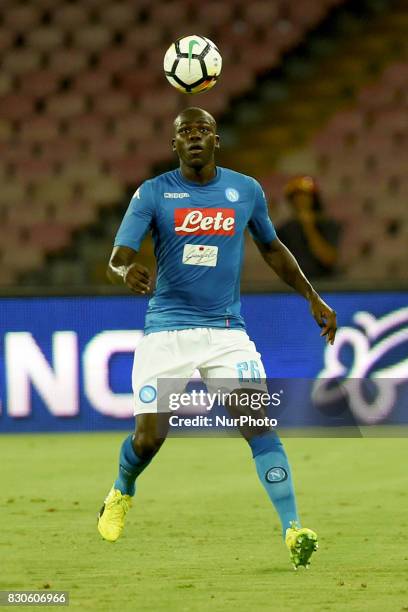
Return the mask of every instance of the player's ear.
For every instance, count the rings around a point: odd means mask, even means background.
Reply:
[[[217,133],[215,136],[215,148],[219,149],[220,147],[220,137]]]
[[[174,137],[171,142],[172,142],[172,151],[175,152],[176,150],[175,141]]]

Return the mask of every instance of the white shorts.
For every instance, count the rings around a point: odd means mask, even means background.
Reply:
[[[229,392],[240,387],[261,389],[265,381],[265,373],[260,354],[244,330],[236,329],[194,328],[191,329],[156,332],[144,336],[138,345],[135,352],[132,376],[132,383],[135,401],[134,415],[157,412],[157,391],[159,379],[178,379],[172,391],[182,393],[186,383],[197,369],[207,387],[212,379],[229,379]],[[178,390],[177,385],[182,386]]]

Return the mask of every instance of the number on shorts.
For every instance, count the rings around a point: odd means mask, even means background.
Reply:
[[[261,378],[258,366],[257,361],[253,360],[240,362],[236,364],[238,373],[238,377],[240,382],[261,382]]]

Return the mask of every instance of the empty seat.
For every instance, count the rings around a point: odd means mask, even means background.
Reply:
[[[25,193],[23,186],[18,180],[15,179],[7,181],[2,180],[0,192],[0,205],[11,205],[17,204],[23,200]]]
[[[135,154],[131,155],[122,156],[113,161],[109,164],[110,172],[113,177],[123,182],[127,185],[137,185],[142,180],[143,180],[147,173],[148,163],[144,154]]]
[[[105,95],[96,97],[95,102],[95,108],[98,113],[108,116],[116,116],[128,112],[131,106],[131,99],[125,92],[117,91],[109,91]]]
[[[54,139],[58,136],[58,126],[55,120],[49,116],[45,115],[41,116],[36,116],[26,119],[22,125],[20,135],[22,142],[45,142]]]
[[[23,75],[37,69],[40,65],[41,59],[40,55],[35,49],[29,48],[31,49],[21,49],[17,50],[13,49],[7,51],[4,56],[2,64],[2,69],[8,73],[14,75]]]
[[[84,49],[90,52],[98,52],[108,47],[112,37],[111,30],[103,24],[96,24],[94,25],[85,25],[75,31],[74,36],[74,45],[79,48]]]
[[[135,23],[136,15],[135,6],[131,3],[111,3],[103,10],[103,16],[105,23],[109,24],[112,29],[125,30],[131,28],[137,28],[137,24]]]
[[[5,27],[7,26],[0,26],[0,51],[2,54],[12,46],[14,37],[14,33],[10,30]]]
[[[27,44],[32,48],[42,51],[51,51],[59,47],[63,44],[63,35],[62,31],[52,26],[43,26],[32,30],[27,33]]]
[[[153,124],[142,112],[134,112],[122,116],[116,119],[115,124],[115,132],[119,137],[125,141],[133,141],[136,143],[140,142],[141,143],[153,137],[154,131]]]
[[[66,247],[70,240],[70,231],[67,226],[61,223],[49,221],[45,221],[35,223],[30,226],[30,243],[36,246],[40,249],[48,252]]]
[[[58,94],[51,97],[47,100],[47,111],[50,116],[58,118],[58,119],[69,118],[82,114],[85,109],[85,100],[83,94],[72,92],[74,93]]]
[[[33,96],[44,97],[57,90],[58,85],[57,78],[54,72],[44,69],[42,70],[38,70],[30,73],[21,78],[19,84],[22,95],[28,94]]]
[[[20,158],[16,166],[16,175],[20,181],[33,182],[39,181],[52,175],[52,166],[49,160],[29,158]]]
[[[112,47],[102,52],[100,57],[99,64],[100,68],[113,73],[136,68],[136,53],[131,49],[127,47],[116,48]]]
[[[2,261],[3,265],[11,270],[15,274],[28,271],[37,268],[44,263],[44,253],[39,247],[29,244],[25,244],[13,249],[7,250],[3,255]]]
[[[4,12],[4,23],[8,29],[15,32],[22,33],[31,30],[39,22],[40,14],[38,7],[34,4],[26,4],[24,5],[18,5],[12,6]]]
[[[58,27],[64,31],[75,31],[79,27],[87,23],[88,19],[88,13],[85,7],[81,4],[74,4],[62,3],[61,5],[56,7],[53,12],[53,21]]]
[[[114,176],[104,175],[88,182],[85,188],[84,195],[89,201],[93,203],[95,208],[101,206],[111,206],[122,200],[125,196],[125,190],[123,185],[119,179]]]
[[[78,157],[69,161],[63,168],[61,172],[61,180],[66,180],[69,182],[85,183],[93,178],[100,176],[101,174],[100,164],[98,160],[86,157]]]
[[[89,140],[97,138],[106,132],[106,118],[95,113],[86,113],[72,118],[69,123],[69,136],[75,139]]]
[[[255,26],[261,26],[272,27],[273,24],[277,19],[279,15],[279,4],[271,2],[268,0],[255,0],[255,1],[247,4],[245,8],[245,16],[248,21]]]
[[[55,213],[55,221],[61,223],[71,231],[85,226],[95,221],[96,217],[96,208],[89,199],[83,200],[80,198],[73,198],[75,199],[60,201]]]
[[[0,98],[0,116],[6,119],[22,119],[27,116],[32,114],[34,105],[33,100],[29,97],[16,94],[9,94]]]
[[[76,88],[80,93],[89,94],[100,94],[109,91],[111,84],[111,77],[105,70],[88,70],[77,75],[75,79],[75,84]]]
[[[57,74],[61,76],[71,76],[83,70],[87,66],[88,60],[87,54],[83,51],[76,49],[70,49],[60,49],[51,54],[49,62],[51,71],[52,70]]]

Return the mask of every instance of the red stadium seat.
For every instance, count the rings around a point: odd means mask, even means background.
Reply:
[[[57,78],[55,72],[43,69],[37,71],[31,72],[20,79],[20,90],[23,95],[30,95],[38,97],[44,97],[56,91],[58,84]]]
[[[21,134],[21,140],[24,142],[47,142],[54,139],[58,136],[58,127],[56,121],[47,115],[43,115],[41,116],[36,116],[27,118],[22,125]]]
[[[50,52],[62,46],[64,37],[62,31],[52,26],[43,26],[32,30],[27,33],[27,42],[30,47],[42,51]]]
[[[14,37],[14,33],[9,29],[6,28],[6,26],[0,26],[0,52],[4,53],[7,50],[12,46]]]
[[[32,114],[34,107],[34,102],[29,96],[24,97],[17,94],[9,94],[0,98],[0,116],[5,119],[11,120],[16,119],[22,119]]]
[[[40,9],[34,4],[27,4],[23,5],[13,5],[4,11],[4,23],[7,28],[8,29],[15,32],[22,33],[31,30],[39,22],[40,16]]]
[[[57,94],[47,99],[47,113],[53,117],[60,119],[64,118],[65,119],[81,115],[85,110],[85,99],[83,95],[79,93],[72,92],[72,93]]]
[[[30,228],[30,243],[35,246],[38,246],[39,250],[52,251],[66,247],[69,243],[72,234],[65,224],[56,222],[46,221],[32,224]]]
[[[103,12],[103,16],[105,23],[109,25],[113,29],[126,30],[132,28],[132,29],[137,27],[135,22],[136,18],[136,7],[131,3],[114,3],[107,5]]]
[[[75,47],[91,52],[98,52],[108,47],[112,37],[110,29],[107,26],[99,24],[100,25],[85,25],[75,31],[73,38]]]
[[[105,70],[112,73],[119,72],[136,68],[136,53],[131,49],[127,47],[115,48],[111,47],[102,52],[99,61],[100,70]]]
[[[11,49],[4,54],[2,65],[2,69],[8,73],[14,75],[24,75],[36,69],[40,66],[41,60],[40,54],[32,49],[23,49],[19,50]]]
[[[131,107],[131,99],[125,92],[119,91],[111,91],[101,96],[96,97],[95,102],[95,108],[98,113],[108,116],[118,116],[129,111]]]
[[[79,74],[75,78],[75,86],[78,91],[85,94],[99,94],[108,92],[110,90],[111,82],[111,77],[105,70],[88,70]]]
[[[86,7],[82,5],[76,4],[61,3],[61,5],[53,9],[53,21],[61,30],[74,31],[79,27],[87,23],[88,21],[88,13]]]
[[[87,66],[88,60],[87,56],[85,52],[77,49],[67,49],[59,49],[50,56],[50,69],[60,76],[72,76],[83,70]]]

